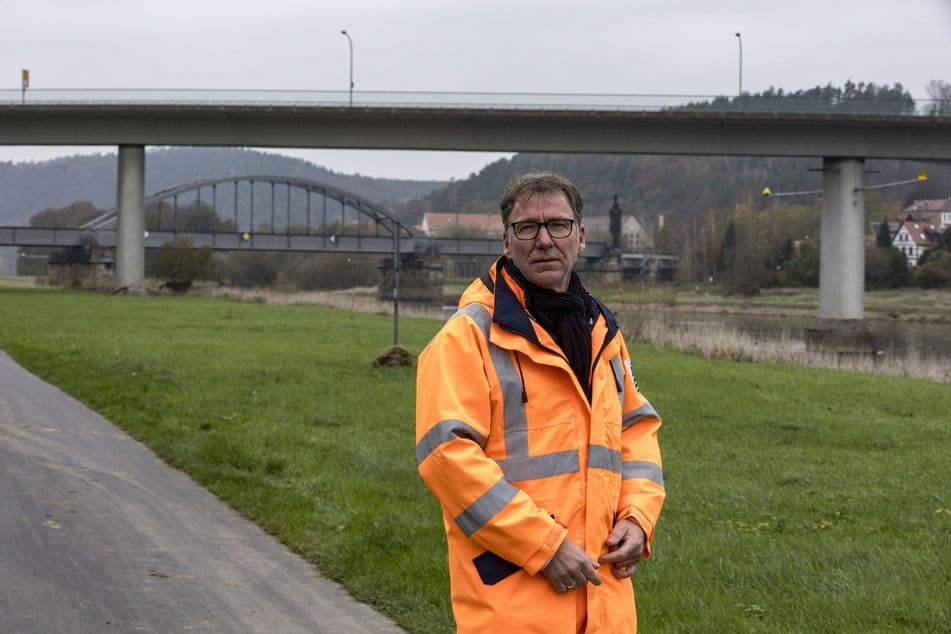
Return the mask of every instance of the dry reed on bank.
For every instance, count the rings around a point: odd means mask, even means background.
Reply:
[[[622,329],[630,340],[640,343],[679,350],[687,354],[709,358],[748,362],[770,363],[856,371],[872,374],[909,377],[951,383],[951,364],[937,357],[913,354],[901,355],[891,353],[865,354],[808,348],[804,342],[787,336],[758,338],[728,326],[709,325],[701,329],[671,327],[660,313],[648,313],[635,317],[619,316]]]

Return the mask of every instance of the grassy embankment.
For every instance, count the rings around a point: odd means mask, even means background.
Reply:
[[[276,536],[362,600],[372,604],[414,632],[451,632],[444,542],[438,508],[416,475],[413,425],[414,371],[410,368],[373,369],[371,361],[392,343],[392,317],[311,307],[232,302],[221,298],[116,297],[64,291],[0,288],[0,347],[30,370],[81,399]],[[640,385],[666,420],[662,435],[669,500],[659,527],[654,556],[637,571],[640,623],[644,632],[942,632],[951,621],[951,491],[949,387],[935,382],[836,371],[693,358],[672,351],[638,345],[632,348]],[[417,354],[439,327],[439,320],[407,317],[400,323],[401,343]]]

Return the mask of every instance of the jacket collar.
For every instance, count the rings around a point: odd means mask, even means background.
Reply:
[[[488,290],[494,293],[494,308],[493,321],[506,330],[516,333],[537,344],[539,343],[530,316],[525,308],[524,292],[514,279],[504,272],[505,257],[501,256],[482,280]],[[597,319],[603,316],[607,327],[605,341],[610,340],[618,331],[617,320],[611,311],[601,302],[589,294],[592,311]]]
[[[505,329],[520,335],[535,343],[539,343],[530,316],[525,308],[524,297],[524,292],[514,279],[504,272],[504,256],[497,260],[494,268],[495,296],[493,321]]]

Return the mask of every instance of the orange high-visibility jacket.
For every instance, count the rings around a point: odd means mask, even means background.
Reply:
[[[661,422],[652,406],[638,391],[631,370],[628,352],[613,315],[592,297],[597,316],[592,331],[591,403],[558,345],[526,312],[523,291],[498,262],[483,279],[474,281],[461,297],[460,307],[420,355],[417,375],[416,444],[419,473],[441,504],[448,543],[452,604],[459,633],[514,632],[575,633],[577,592],[586,592],[587,632],[631,634],[637,628],[632,581],[615,579],[606,564],[598,570],[602,583],[559,595],[541,571],[568,535],[595,559],[606,552],[604,543],[616,522],[630,516],[644,529],[649,546],[665,495],[657,435]]]

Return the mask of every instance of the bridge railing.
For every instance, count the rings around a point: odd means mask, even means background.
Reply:
[[[815,98],[790,96],[774,97],[751,95],[736,96],[689,94],[634,94],[612,93],[588,94],[566,93],[363,91],[353,92],[353,108],[414,108],[571,110],[653,112],[673,109],[690,111],[725,112],[869,114],[932,115],[951,116],[951,105],[946,100],[855,97],[834,102]],[[0,89],[0,105],[43,106],[82,105],[241,106],[328,107],[350,107],[350,93],[344,91],[141,89]]]

